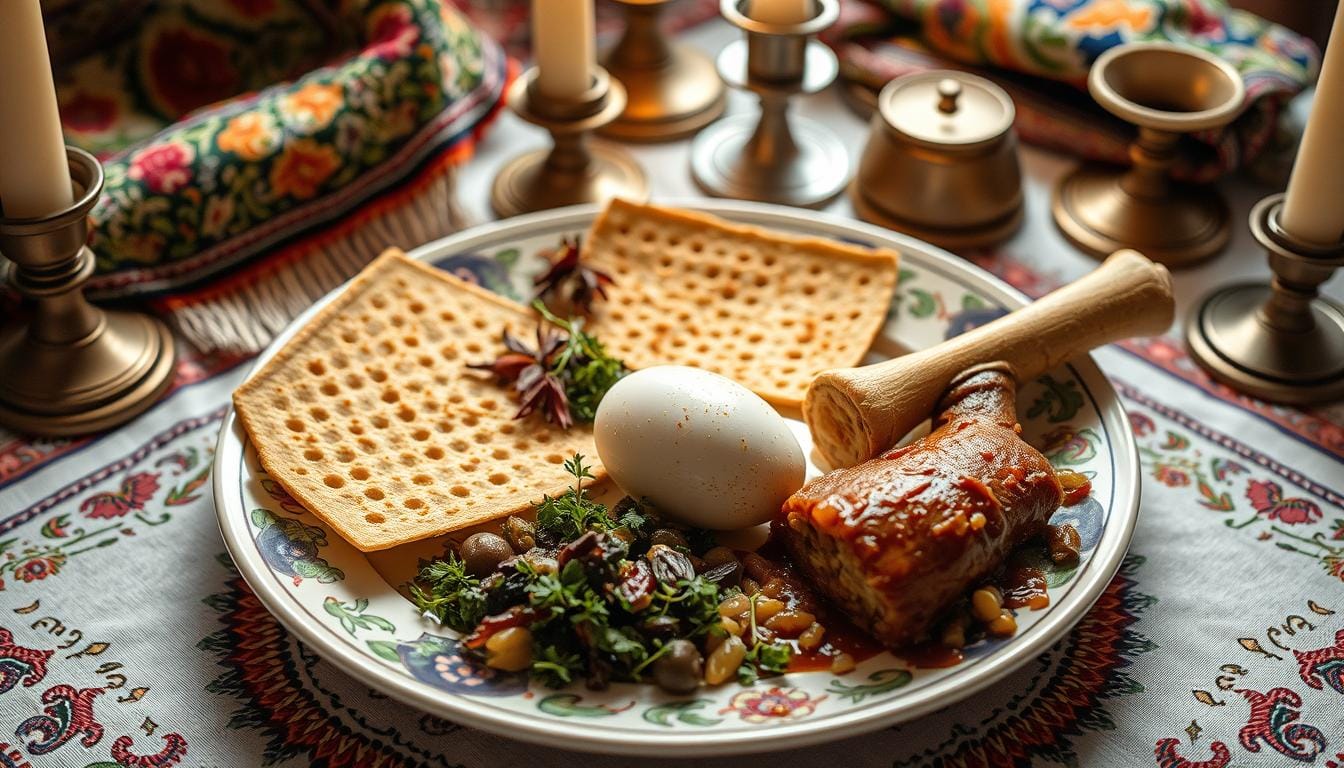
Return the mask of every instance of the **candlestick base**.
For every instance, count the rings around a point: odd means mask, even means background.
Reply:
[[[647,182],[643,171],[627,153],[611,147],[595,145],[587,147],[588,161],[579,168],[571,168],[552,159],[555,150],[541,150],[520,156],[507,163],[497,175],[491,194],[491,208],[502,218],[529,212],[585,203],[603,203],[615,197],[638,201],[647,197]]]
[[[1317,295],[1317,289],[1344,261],[1344,245],[1330,249],[1315,248],[1291,237],[1278,226],[1277,219],[1284,195],[1273,195],[1261,201],[1251,212],[1251,232],[1268,251],[1275,277],[1271,285],[1241,284],[1217,290],[1205,299],[1187,323],[1186,336],[1192,357],[1217,380],[1237,390],[1273,402],[1302,405],[1344,399],[1344,308]]]
[[[615,120],[597,131],[602,135],[629,142],[656,142],[673,140],[690,136],[722,115],[726,103],[724,86],[709,58],[687,45],[669,41],[659,27],[659,19],[665,6],[674,0],[621,0],[627,24],[621,39],[604,57],[602,62],[611,75],[625,87],[628,99],[625,109]]]
[[[1057,186],[1052,204],[1052,213],[1061,232],[1073,245],[1097,258],[1103,258],[1119,249],[1134,248],[1158,263],[1177,268],[1192,265],[1216,255],[1226,246],[1231,234],[1231,219],[1227,204],[1212,188],[1167,181],[1166,194],[1153,198],[1134,195],[1124,186],[1128,171],[1099,165],[1084,165],[1067,175]]]
[[[762,107],[758,116],[745,115],[722,120],[700,132],[691,146],[691,169],[694,182],[708,195],[812,208],[821,207],[843,191],[852,171],[845,144],[822,124],[789,115],[790,100],[796,95],[817,93],[833,82],[838,73],[838,60],[828,46],[809,38],[832,24],[839,15],[836,0],[815,0],[816,16],[800,24],[769,24],[750,19],[742,12],[740,0],[723,0],[721,10],[726,19],[744,30],[747,38],[727,45],[717,59],[718,74],[729,86],[756,93]]]
[[[164,324],[148,316],[123,312],[106,312],[86,302],[81,288],[94,269],[92,254],[86,246],[89,214],[101,191],[104,176],[98,162],[84,151],[67,149],[78,198],[69,208],[38,219],[0,219],[0,252],[16,264],[9,277],[18,291],[33,303],[32,321],[0,335],[0,424],[26,432],[45,435],[76,435],[107,428],[127,421],[150,407],[172,381],[175,353],[173,339]]]
[[[782,152],[771,151],[778,144],[764,137],[757,117],[746,115],[724,119],[701,132],[694,143],[691,162],[694,181],[705,193],[716,197],[766,202],[808,208],[820,208],[843,191],[850,174],[847,150],[841,141],[820,124],[800,118],[790,119],[790,132],[793,146]]]
[[[45,343],[35,338],[36,328],[24,327],[0,337],[0,370],[5,372],[0,389],[0,423],[26,433],[60,436],[76,435],[103,430],[121,424],[148,409],[171,383],[174,366],[174,342],[166,326],[148,316],[119,312],[104,312],[103,323],[84,339],[62,344]]]
[[[1084,165],[1059,181],[1051,208],[1057,226],[1068,240],[1084,251],[1100,259],[1121,248],[1135,248],[1156,262],[1172,267],[1188,266],[1218,254],[1230,238],[1228,206],[1213,188],[1172,182],[1168,176],[1178,157],[1178,143],[1182,134],[1219,128],[1229,123],[1243,108],[1245,89],[1237,70],[1211,53],[1182,44],[1144,41],[1115,46],[1098,57],[1089,72],[1088,89],[1095,101],[1110,113],[1140,128],[1129,152],[1132,165],[1129,169]]]
[[[528,153],[509,161],[496,176],[491,193],[491,208],[502,218],[529,212],[585,203],[603,203],[615,196],[640,201],[647,197],[647,178],[633,157],[616,147],[590,144],[588,134],[615,119],[623,111],[626,101],[624,88],[599,68],[588,91],[574,99],[561,100],[541,94],[535,86],[537,71],[534,67],[515,81],[508,94],[509,107],[523,119],[547,129],[552,135],[553,147]]]

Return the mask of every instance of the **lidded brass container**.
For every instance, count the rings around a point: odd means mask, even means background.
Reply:
[[[888,83],[879,94],[870,136],[849,194],[858,215],[863,219],[953,250],[989,246],[1010,237],[1021,224],[1023,199],[1015,133],[1012,128],[1015,112],[1011,99],[1000,87],[981,77],[954,71],[932,71],[900,77]]]

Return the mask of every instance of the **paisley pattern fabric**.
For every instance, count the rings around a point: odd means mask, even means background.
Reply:
[[[1018,106],[1018,128],[1025,140],[1082,156],[1128,163],[1127,146],[1134,130],[1093,105],[1085,90],[1090,63],[1113,46],[1136,41],[1169,41],[1191,45],[1211,52],[1235,66],[1246,82],[1246,109],[1228,130],[1203,133],[1184,143],[1180,175],[1205,181],[1254,161],[1273,137],[1283,104],[1316,78],[1320,55],[1311,41],[1285,28],[1228,6],[1226,0],[879,0],[873,3],[850,2],[836,41],[850,79],[875,87],[900,74],[934,68],[974,68],[1008,88]]]
[[[451,187],[426,195],[427,188],[450,184],[450,173],[499,106],[510,68],[503,52],[451,6],[434,0],[167,0],[151,5],[125,33],[58,69],[58,93],[68,141],[100,155],[106,172],[106,188],[93,216],[97,271],[89,287],[94,298],[157,295],[189,337],[207,347],[231,346],[252,352],[300,308],[355,271],[384,245],[412,245],[453,231],[462,224],[451,202]],[[53,51],[63,50],[60,39],[98,34],[89,27],[108,19],[67,4],[50,10]],[[297,270],[298,294],[290,305],[247,292],[261,277],[273,276],[282,265]],[[266,327],[237,328],[258,312],[278,316]],[[359,239],[357,224],[383,223],[376,237]],[[230,314],[220,305],[221,298],[240,299],[247,312]],[[322,246],[321,263],[296,267]],[[136,3],[125,0],[114,4],[131,13]],[[203,328],[225,324],[211,339]],[[207,296],[189,292],[209,282]],[[361,207],[355,222],[342,217]]]

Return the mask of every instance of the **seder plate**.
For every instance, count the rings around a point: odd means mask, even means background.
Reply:
[[[1040,611],[1018,610],[1018,632],[1013,638],[984,640],[966,649],[966,661],[947,669],[916,669],[895,655],[881,653],[844,676],[811,671],[764,679],[749,688],[731,683],[679,697],[651,685],[613,684],[607,692],[590,692],[579,682],[562,691],[551,690],[513,674],[481,675],[462,663],[454,633],[420,616],[397,588],[413,575],[418,558],[438,555],[444,542],[429,540],[366,556],[346,543],[285,495],[260,467],[240,423],[231,412],[223,422],[215,459],[213,487],[220,530],[239,571],[264,605],[303,642],[358,681],[437,716],[509,737],[576,750],[663,756],[721,755],[788,748],[856,735],[934,712],[995,682],[1058,642],[1090,608],[1120,566],[1138,516],[1139,467],[1133,434],[1115,392],[1089,356],[1020,386],[1018,406],[1025,436],[1055,463],[1093,476],[1094,493],[1085,503],[1057,511],[1053,522],[1074,522],[1082,536],[1082,562],[1072,570],[1048,569],[1050,606]],[[929,346],[1027,303],[1022,294],[967,262],[912,238],[836,216],[754,203],[697,200],[684,205],[737,221],[897,249],[902,255],[899,286],[869,359],[874,360]],[[583,205],[487,224],[418,248],[411,255],[510,297],[527,298],[533,276],[543,265],[537,251],[554,246],[561,236],[584,233],[599,209]],[[255,363],[261,366],[330,296],[295,321]],[[806,442],[806,427],[794,421],[794,432]]]

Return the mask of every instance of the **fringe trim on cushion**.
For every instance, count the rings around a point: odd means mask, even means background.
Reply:
[[[204,352],[230,352],[251,355],[260,352],[283,330],[314,303],[349,279],[389,246],[408,249],[463,229],[467,222],[455,199],[456,167],[449,165],[394,205],[383,208],[348,230],[312,244],[308,252],[248,276],[245,281],[194,300],[177,299],[164,303],[165,317],[185,339]]]

